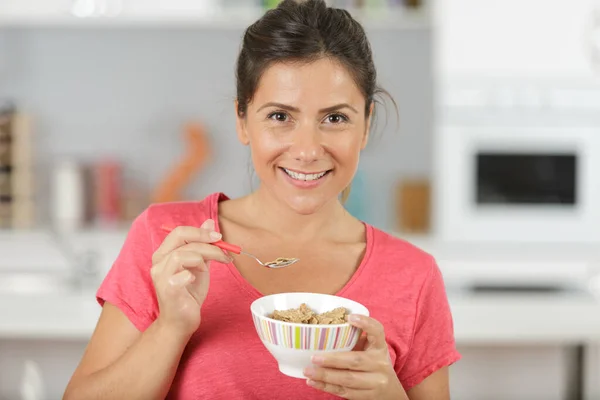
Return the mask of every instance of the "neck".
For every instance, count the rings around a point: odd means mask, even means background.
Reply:
[[[247,197],[247,205],[249,214],[255,216],[254,220],[258,222],[261,228],[281,237],[291,237],[297,241],[303,241],[330,236],[338,231],[339,221],[345,221],[350,216],[338,199],[333,199],[324,205],[314,213],[307,215],[299,214],[283,203],[262,186]]]

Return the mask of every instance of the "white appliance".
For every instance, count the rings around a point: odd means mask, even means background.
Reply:
[[[434,213],[434,228],[438,237],[445,241],[484,242],[494,241],[527,243],[532,242],[600,242],[600,84],[592,82],[518,80],[512,78],[505,80],[470,80],[446,85],[442,93],[443,100],[435,138]]]

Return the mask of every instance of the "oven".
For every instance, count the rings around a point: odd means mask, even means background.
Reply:
[[[446,241],[551,242],[600,242],[600,106],[600,94],[594,103],[588,94],[584,105],[573,101],[566,106],[567,95],[542,96],[539,91],[536,101],[525,104],[507,101],[504,95],[502,103],[490,101],[490,95],[485,103],[464,103],[464,93],[460,105],[452,104],[444,110],[436,135],[434,158],[435,172],[433,179],[434,229],[438,237]]]

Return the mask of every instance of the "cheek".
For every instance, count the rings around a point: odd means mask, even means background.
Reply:
[[[340,164],[347,165],[352,165],[358,163],[360,153],[362,149],[362,140],[352,138],[352,139],[340,141],[336,143],[332,143],[330,147],[330,151]]]
[[[285,145],[268,134],[259,134],[250,135],[250,148],[253,160],[256,168],[260,168],[277,158],[285,149]]]

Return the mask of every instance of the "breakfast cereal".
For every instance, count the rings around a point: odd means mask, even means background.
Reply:
[[[275,310],[269,317],[276,320],[287,322],[305,324],[342,324],[347,322],[348,310],[342,307],[336,308],[330,311],[318,314],[311,309],[304,303],[298,308],[286,310]]]

